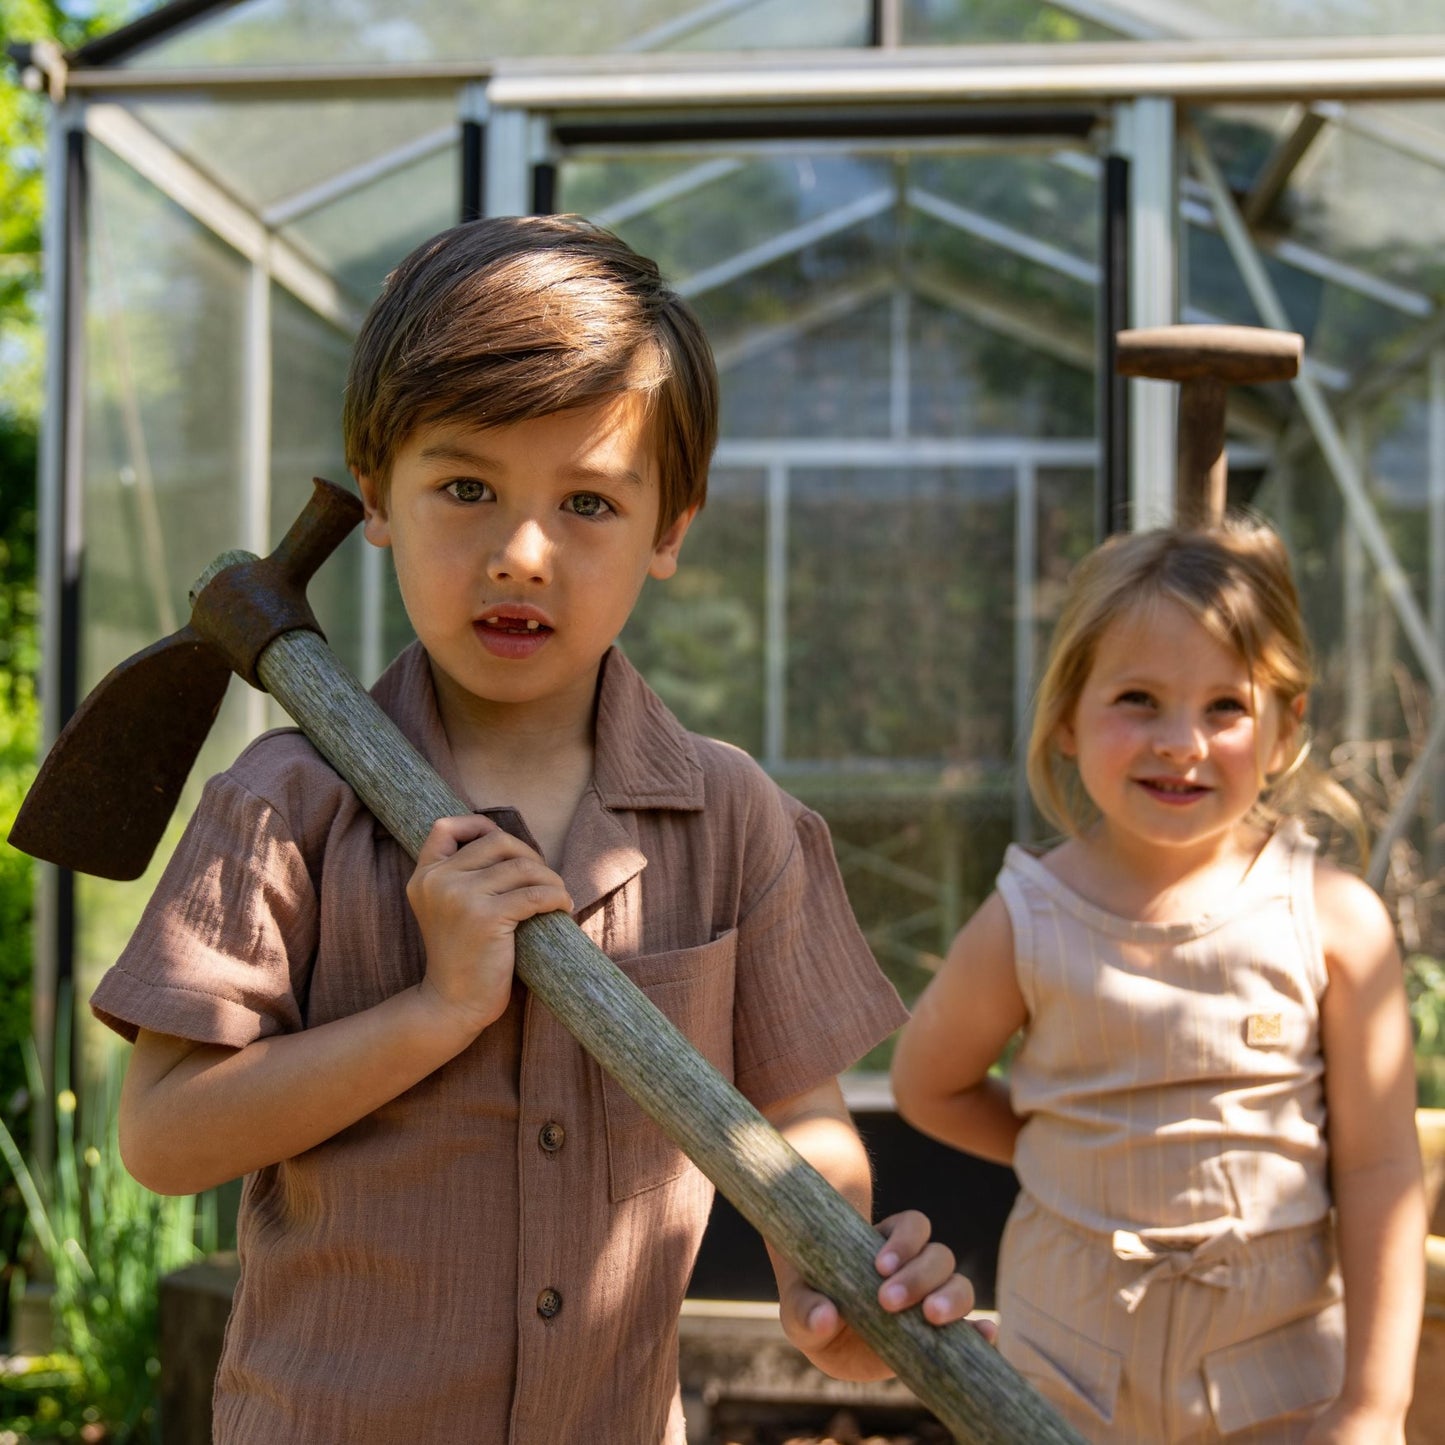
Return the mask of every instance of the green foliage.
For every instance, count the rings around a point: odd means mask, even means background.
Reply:
[[[40,407],[40,330],[36,319],[41,281],[42,223],[48,99],[21,88],[11,66],[0,77],[0,429],[17,421],[32,434]],[[131,0],[0,0],[0,35],[9,43],[54,41],[67,50],[113,28],[148,6]],[[9,459],[0,445],[0,476],[4,476]]]
[[[62,1027],[57,1043],[54,1166],[45,1170],[25,1162],[10,1131],[0,1124],[0,1154],[25,1201],[30,1238],[54,1282],[53,1311],[57,1350],[67,1363],[55,1367],[34,1392],[30,1413],[2,1423],[22,1434],[41,1439],[74,1436],[83,1426],[104,1427],[104,1438],[118,1442],[155,1440],[159,1279],[167,1273],[198,1258],[215,1245],[216,1211],[213,1196],[175,1198],[155,1195],[134,1181],[123,1167],[115,1139],[121,1073],[117,1054],[111,1054],[106,1074],[87,1088],[84,1110],[68,1085],[69,1029]],[[32,1088],[42,1088],[33,1048],[29,1052]],[[11,1381],[12,1396],[25,1381]]]
[[[8,699],[0,693],[0,1113],[11,1113],[11,1100],[25,1085],[21,1048],[29,1034],[30,926],[32,907],[32,861],[4,842],[33,771],[38,729],[38,712],[31,679],[24,675],[7,675],[0,670],[0,683],[14,689]]]
[[[1419,1106],[1429,1108],[1445,1108],[1445,967],[1439,959],[1425,955],[1413,955],[1406,961],[1406,989],[1415,1042]]]

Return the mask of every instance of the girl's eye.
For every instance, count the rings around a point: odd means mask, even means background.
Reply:
[[[472,478],[460,478],[447,483],[443,490],[459,502],[470,504],[485,500],[491,491],[486,484]]]
[[[1129,690],[1120,694],[1117,700],[1120,704],[1132,706],[1149,706],[1152,702],[1152,698],[1147,692],[1140,690]]]
[[[613,510],[608,502],[597,494],[581,493],[569,497],[564,505],[576,515],[589,518],[601,516]]]
[[[1237,698],[1229,697],[1215,699],[1210,708],[1217,713],[1221,713],[1233,715],[1245,715],[1247,710],[1243,702]]]

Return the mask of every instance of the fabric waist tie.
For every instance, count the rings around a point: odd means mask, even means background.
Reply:
[[[1189,1278],[1214,1287],[1228,1288],[1240,1282],[1242,1272],[1229,1256],[1248,1240],[1241,1226],[1236,1220],[1198,1245],[1172,1248],[1147,1241],[1137,1233],[1117,1229],[1112,1236],[1113,1251],[1119,1260],[1146,1263],[1150,1265],[1134,1282],[1118,1290],[1115,1296],[1130,1315],[1137,1310],[1151,1285],[1162,1279]]]

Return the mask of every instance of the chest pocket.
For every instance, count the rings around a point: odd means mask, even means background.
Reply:
[[[732,1014],[737,935],[733,929],[704,946],[624,960],[618,965],[726,1080],[733,1075],[733,1035]],[[678,1177],[690,1167],[687,1157],[614,1079],[603,1073],[610,1198],[615,1204]]]

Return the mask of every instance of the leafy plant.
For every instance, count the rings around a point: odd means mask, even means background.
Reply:
[[[29,1237],[54,1285],[52,1308],[59,1363],[51,1362],[30,1414],[5,1422],[25,1439],[81,1437],[143,1445],[155,1439],[159,1280],[169,1271],[194,1261],[215,1244],[216,1214],[214,1197],[161,1197],[133,1181],[122,1165],[115,1136],[121,1071],[114,1053],[102,1078],[87,1090],[83,1108],[69,1085],[69,1007],[61,1007],[57,1044],[54,1164],[46,1169],[27,1163],[9,1130],[0,1122],[0,1153],[25,1201]],[[42,1087],[35,1049],[27,1046],[31,1088],[39,1096]],[[26,1382],[11,1380],[11,1393]]]
[[[1406,989],[1415,1042],[1419,1103],[1421,1107],[1445,1108],[1445,965],[1439,959],[1426,955],[1412,955],[1406,962]]]

